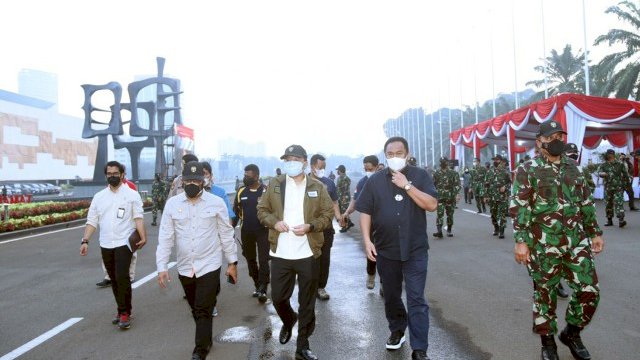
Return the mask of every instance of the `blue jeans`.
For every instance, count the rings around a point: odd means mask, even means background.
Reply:
[[[426,282],[428,259],[428,251],[418,254],[413,254],[409,260],[405,261],[387,259],[379,254],[377,258],[377,268],[384,289],[385,313],[391,332],[398,331],[405,331],[408,324],[410,335],[410,342],[412,350],[427,350],[428,346],[429,312],[429,307],[424,294]],[[408,314],[401,297],[403,280],[404,280],[407,302]]]

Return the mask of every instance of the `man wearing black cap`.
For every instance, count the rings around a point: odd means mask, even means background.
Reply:
[[[600,165],[598,169],[598,175],[604,179],[606,210],[607,222],[604,226],[613,226],[613,216],[616,215],[619,221],[620,229],[626,225],[624,209],[623,205],[624,201],[624,186],[628,178],[628,174],[623,164],[616,159],[615,151],[612,149],[608,149],[605,154],[606,162]]]
[[[556,313],[557,289],[559,281],[564,277],[573,291],[566,313],[566,327],[559,335],[560,341],[568,347],[575,359],[591,359],[590,354],[582,342],[580,333],[592,320],[600,298],[598,280],[592,255],[602,252],[604,245],[601,230],[598,225],[592,196],[575,162],[563,155],[565,133],[560,124],[551,120],[540,125],[540,136],[536,141],[542,155],[516,168],[510,211],[513,220],[515,242],[514,255],[516,262],[525,264],[534,284],[533,331],[542,338],[541,359],[558,360],[557,347],[553,336],[558,332]]]
[[[167,199],[176,195],[183,192],[184,190],[182,182],[182,175],[178,175],[173,181],[167,197]],[[195,161],[195,162],[199,161],[197,156],[191,153],[183,155],[182,160],[182,164],[183,170],[185,165],[189,162]]]
[[[228,263],[226,275],[232,277],[234,284],[237,279],[237,250],[227,208],[222,199],[204,190],[204,175],[203,164],[195,161],[187,163],[183,168],[182,177],[183,192],[169,199],[165,205],[158,236],[158,245],[156,253],[156,262],[158,274],[158,282],[161,288],[165,288],[171,280],[167,267],[172,249],[175,244],[177,256],[177,267],[180,282],[186,295],[196,325],[195,334],[195,347],[192,354],[192,360],[205,359],[212,345],[212,311],[217,298],[217,290],[219,286],[223,252]]]
[[[324,241],[323,231],[332,226],[332,219],[334,214],[333,203],[323,183],[304,173],[307,164],[307,153],[301,145],[290,145],[281,157],[284,162],[282,168],[285,174],[271,179],[267,189],[258,203],[258,217],[261,223],[269,228],[270,257],[272,257],[271,274],[272,299],[274,307],[283,323],[279,337],[280,344],[285,344],[291,339],[293,326],[298,322],[298,334],[295,359],[318,359],[310,350],[309,339],[315,329],[315,301],[318,288],[319,270],[318,260]],[[291,309],[290,298],[298,278],[298,290],[299,316]]]

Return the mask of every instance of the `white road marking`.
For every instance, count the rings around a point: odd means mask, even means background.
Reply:
[[[139,280],[135,281],[132,285],[132,289],[135,289],[152,279],[157,276],[157,271],[154,271],[154,272],[150,274]],[[170,262],[168,265],[168,269],[170,269],[176,265],[176,262]],[[0,359],[0,360],[4,360],[2,359]]]
[[[18,348],[5,355],[0,358],[0,360],[11,360],[16,358],[20,356],[39,345],[56,335],[67,329],[83,319],[84,318],[70,318],[70,319],[41,335]]]
[[[477,215],[483,216],[489,218],[490,218],[490,215],[482,213],[478,213],[475,211],[467,209],[461,209],[464,211]]]

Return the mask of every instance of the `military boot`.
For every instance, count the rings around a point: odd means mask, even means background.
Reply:
[[[157,218],[154,217],[151,224],[153,226],[157,226],[157,221],[156,223]]]
[[[541,338],[542,345],[541,352],[541,360],[559,360],[557,352],[557,346],[554,339],[553,335],[542,335]]]
[[[613,223],[612,218],[606,218],[609,219],[606,221],[608,222],[603,225],[605,226],[613,226]]]
[[[499,227],[496,225],[494,225],[494,231],[492,235],[495,236],[497,236],[499,233]]]
[[[435,237],[439,238],[443,238],[442,229],[442,225],[438,225],[440,226],[437,226],[437,232],[433,233],[432,235]]]
[[[627,222],[624,219],[624,217],[620,217],[622,218],[619,218],[619,227],[622,228],[625,226],[626,226]]]
[[[453,237],[452,229],[453,225],[448,225],[447,228],[447,237]]]
[[[587,360],[591,359],[590,353],[588,351],[581,341],[580,332],[581,328],[571,325],[567,325],[567,327],[563,330],[559,336],[560,341],[564,344],[569,348],[571,353],[575,359]]]
[[[499,229],[499,233],[498,237],[499,239],[503,239],[505,238],[504,233],[504,227],[500,227]]]

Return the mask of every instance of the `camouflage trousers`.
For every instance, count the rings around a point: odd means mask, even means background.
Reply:
[[[509,204],[508,200],[491,200],[490,203],[490,208],[491,220],[493,225],[498,227],[504,229],[506,225],[506,218],[508,211]]]
[[[476,186],[471,187],[473,190],[473,194],[476,201],[476,205],[479,213],[481,211],[486,211],[486,209],[483,197],[483,187],[480,185]]]
[[[623,208],[624,200],[624,189],[613,191],[606,190],[605,193],[606,214],[607,218],[613,218],[614,214],[620,219],[624,219],[624,206]]]
[[[436,226],[441,227],[443,224],[443,219],[446,211],[447,221],[447,227],[453,226],[453,217],[455,205],[456,200],[455,199],[439,199],[437,207],[437,215]]]
[[[156,221],[158,215],[158,211],[163,211],[165,203],[164,201],[155,201],[154,199],[152,206],[152,214],[153,222],[157,222]]]
[[[593,260],[590,239],[579,240],[578,236],[572,238],[565,235],[554,235],[544,234],[545,243],[535,240],[533,246],[529,245],[530,253],[530,261],[527,267],[534,284],[533,305],[533,332],[542,335],[549,335],[558,333],[556,312],[557,298],[557,287],[562,277],[573,291],[566,313],[566,322],[581,328],[589,324],[596,310],[600,298],[598,280]],[[548,245],[550,242],[559,245],[555,246]]]

